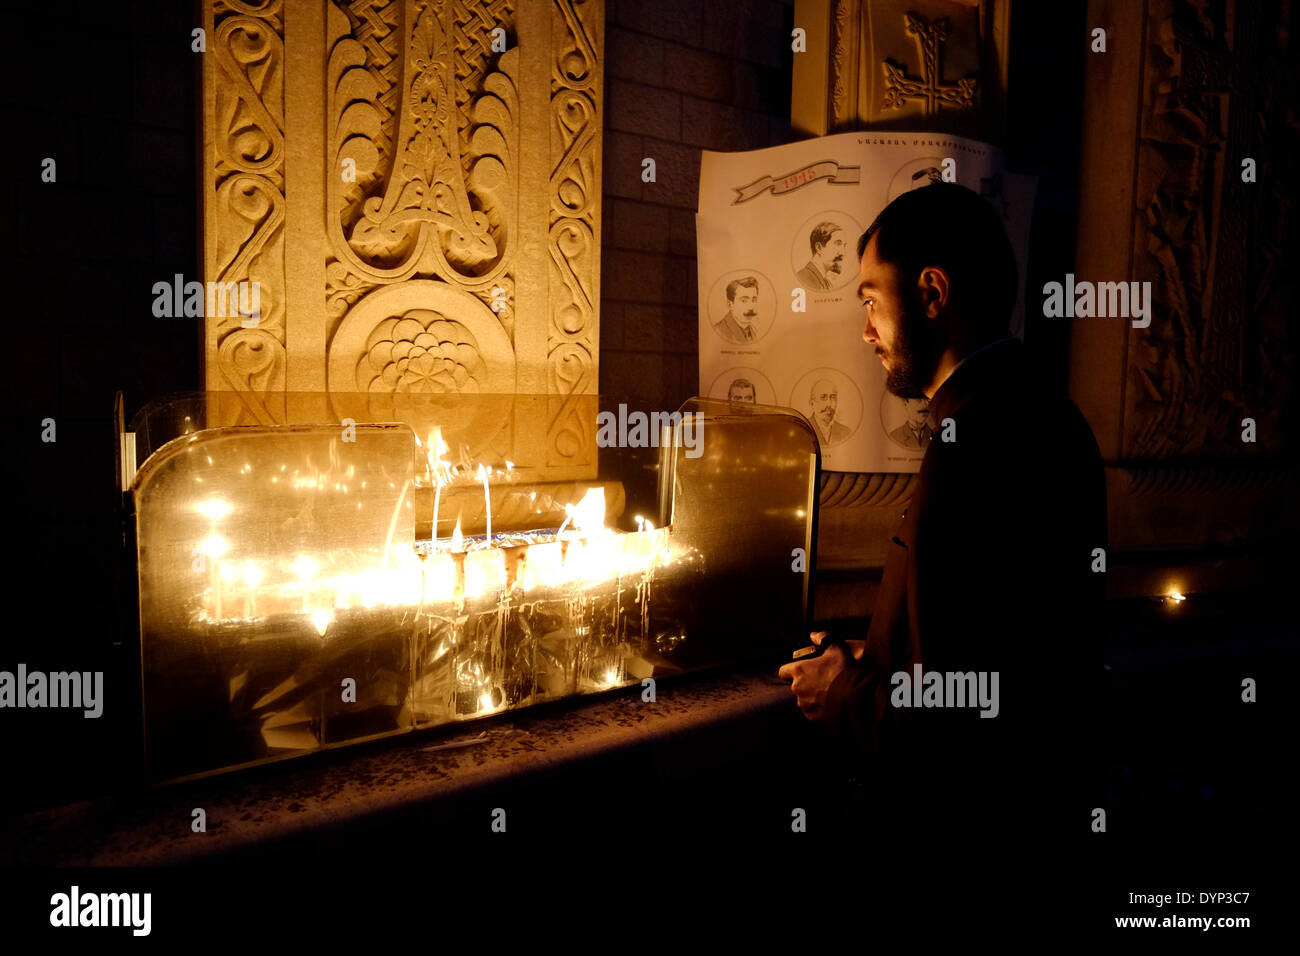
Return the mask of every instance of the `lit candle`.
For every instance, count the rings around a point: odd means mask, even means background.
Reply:
[[[467,552],[464,556],[464,572],[462,596],[465,600],[480,602],[487,597],[489,605],[495,602],[507,583],[504,549],[492,548]]]
[[[458,607],[463,606],[465,581],[465,554],[463,550],[463,538],[458,517],[450,542],[452,558],[454,563],[453,592],[453,600]]]
[[[492,535],[491,524],[491,515],[490,494],[488,476],[491,470],[480,465],[476,476],[482,480],[484,490],[486,517],[486,538],[490,544]]]
[[[210,582],[215,591],[216,615],[217,621],[222,619],[222,582],[216,559],[226,552],[228,544],[224,538],[217,534],[217,523],[229,514],[234,509],[229,503],[217,498],[211,498],[196,504],[195,509],[209,520],[209,536],[200,544],[200,551],[211,564],[209,568]]]
[[[456,594],[456,562],[451,554],[439,552],[430,556],[424,566],[424,602],[433,605],[445,604],[454,601]]]
[[[435,489],[431,535],[431,539],[435,544],[438,536],[438,516],[441,482],[438,465],[441,443],[440,428],[436,426],[429,432],[427,456],[430,477]]]
[[[438,529],[438,517],[440,502],[441,479],[435,479],[435,493],[431,537],[434,549],[437,547]]]

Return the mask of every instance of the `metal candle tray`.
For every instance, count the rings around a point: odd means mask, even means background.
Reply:
[[[472,720],[566,696],[600,692],[794,645],[804,636],[815,533],[819,448],[808,422],[792,410],[692,399],[673,416],[640,414],[593,397],[584,407],[587,475],[556,482],[528,461],[511,462],[454,424],[474,420],[461,401],[387,423],[337,419],[324,398],[298,404],[315,410],[316,423],[228,424],[236,397],[210,392],[171,397],[142,409],[128,430],[119,425],[119,471],[137,571],[145,759],[151,782],[177,780],[458,721]],[[478,402],[517,413],[527,396],[493,396]]]

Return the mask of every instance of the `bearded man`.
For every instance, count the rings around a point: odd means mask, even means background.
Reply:
[[[956,184],[936,183],[899,195],[859,239],[857,294],[863,310],[863,339],[884,365],[886,389],[901,398],[929,401],[931,439],[887,553],[871,620],[864,639],[812,635],[821,652],[804,655],[780,669],[805,716],[826,726],[848,757],[862,805],[854,815],[875,840],[935,838],[948,854],[988,839],[987,851],[1004,855],[1088,836],[1095,804],[1087,742],[1101,721],[1099,604],[1104,597],[1105,489],[1098,447],[1086,421],[1068,398],[1036,373],[1021,342],[1007,333],[1017,294],[1017,267],[1002,222],[984,198]]]

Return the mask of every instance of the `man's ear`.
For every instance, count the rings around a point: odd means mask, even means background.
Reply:
[[[949,274],[942,267],[932,266],[922,269],[918,277],[917,290],[924,313],[928,318],[935,318],[945,310],[949,303],[951,290]]]

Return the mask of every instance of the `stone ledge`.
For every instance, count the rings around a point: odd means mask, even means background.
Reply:
[[[584,699],[403,737],[154,790],[137,792],[30,813],[9,821],[0,831],[0,857],[7,865],[144,866],[202,862],[309,835],[319,828],[356,828],[403,811],[426,810],[489,786],[519,783],[647,743],[662,743],[726,722],[770,716],[784,722],[799,718],[787,688],[776,676],[776,665],[749,665],[727,673],[712,672],[659,681],[656,703],[643,703],[639,686],[593,699]],[[208,833],[192,834],[189,821],[194,807],[205,809]]]

